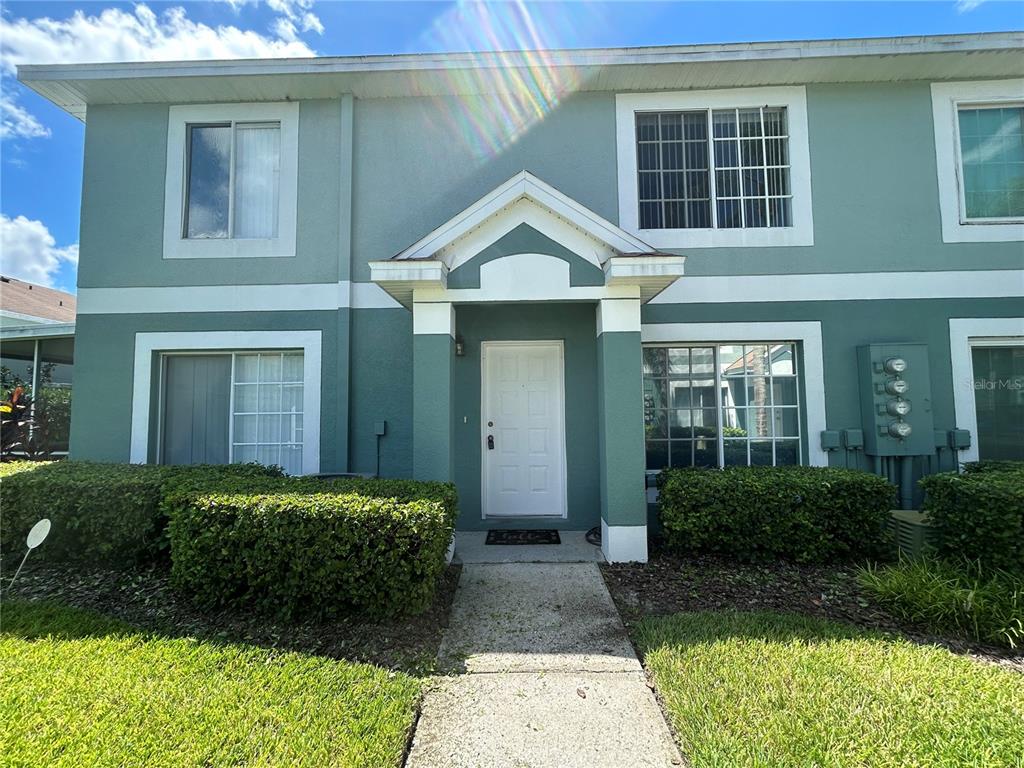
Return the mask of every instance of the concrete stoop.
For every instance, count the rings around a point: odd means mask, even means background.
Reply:
[[[496,565],[465,565],[440,653],[441,668],[456,674],[436,679],[427,691],[407,763],[412,768],[499,768],[674,766],[683,762],[597,568],[593,563],[500,564]]]

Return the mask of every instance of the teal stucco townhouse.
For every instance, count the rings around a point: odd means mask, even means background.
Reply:
[[[601,525],[604,555],[613,562],[647,559],[649,477],[666,466],[772,464],[851,466],[889,474],[909,497],[917,476],[976,458],[1024,458],[1024,35],[997,33],[959,36],[541,52],[21,67],[20,80],[86,123],[71,454],[79,459],[175,463],[261,461],[298,473],[356,472],[455,481],[460,495],[460,531],[523,527],[582,530]]]

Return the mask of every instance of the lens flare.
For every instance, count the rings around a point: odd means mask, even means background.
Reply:
[[[592,27],[595,17],[593,6],[578,4],[571,20],[562,6],[547,3],[528,6],[521,0],[498,3],[467,2],[461,0],[437,18],[424,36],[423,48],[440,52],[465,52],[465,56],[447,58],[440,85],[445,92],[459,94],[453,98],[438,98],[429,111],[431,121],[444,120],[443,131],[464,142],[473,157],[481,161],[495,157],[546,116],[581,85],[579,70],[560,62],[556,49],[573,48],[578,34]]]

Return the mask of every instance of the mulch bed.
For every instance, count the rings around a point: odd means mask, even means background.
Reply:
[[[647,615],[661,615],[682,612],[729,610],[790,612],[845,622],[860,627],[898,633],[916,642],[941,645],[954,652],[1024,671],[1024,653],[979,644],[963,638],[939,637],[904,622],[869,602],[856,581],[856,568],[846,565],[810,566],[779,562],[747,564],[719,557],[696,555],[682,558],[655,549],[647,564],[601,564],[604,579],[624,621],[629,629]]]
[[[184,596],[171,589],[166,568],[157,567],[117,570],[46,565],[25,568],[12,589],[3,594],[30,600],[51,599],[73,607],[91,610],[121,619],[144,630],[162,634],[247,643],[261,646],[374,664],[420,676],[433,671],[442,633],[446,627],[461,567],[451,565],[442,577],[434,603],[420,615],[373,622],[354,617],[327,622],[278,622],[264,616],[236,611],[202,612]]]

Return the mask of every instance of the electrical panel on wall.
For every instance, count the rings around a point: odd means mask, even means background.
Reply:
[[[934,452],[934,434],[927,345],[914,343],[876,344],[858,347],[858,362],[864,447],[865,454],[880,456],[905,456],[930,454]]]

